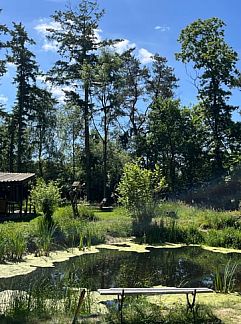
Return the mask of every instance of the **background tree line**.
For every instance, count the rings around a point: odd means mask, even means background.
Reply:
[[[181,46],[176,58],[186,64],[192,64],[197,73],[195,82],[198,92],[198,104],[192,107],[184,107],[174,94],[178,84],[173,68],[168,65],[167,59],[158,53],[153,56],[151,64],[143,65],[137,57],[133,48],[120,54],[114,49],[118,39],[98,39],[96,32],[104,12],[99,9],[95,1],[82,0],[76,9],[68,8],[64,11],[56,11],[51,18],[59,28],[48,30],[48,39],[58,44],[57,50],[58,60],[46,74],[41,71],[32,49],[35,43],[29,36],[22,23],[15,23],[11,26],[0,25],[0,77],[6,73],[8,63],[14,64],[17,73],[12,81],[16,88],[15,103],[10,111],[0,107],[0,171],[21,172],[35,172],[46,179],[58,179],[63,185],[77,179],[86,183],[86,196],[88,200],[100,200],[111,195],[120,179],[124,165],[127,161],[137,158],[141,159],[143,167],[153,170],[157,164],[166,182],[168,193],[176,193],[200,183],[224,174],[240,162],[241,123],[232,119],[232,113],[240,108],[228,104],[232,89],[240,86],[240,73],[237,69],[238,55],[224,40],[224,22],[217,18],[195,21],[182,30],[178,40]],[[64,103],[58,102],[51,93],[45,82],[62,87],[67,86]]]

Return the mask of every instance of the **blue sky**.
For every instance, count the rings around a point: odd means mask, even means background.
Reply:
[[[175,60],[175,53],[179,51],[180,46],[177,41],[178,36],[182,28],[199,18],[206,19],[206,18],[215,17],[221,18],[226,24],[226,40],[238,53],[241,58],[241,21],[240,17],[241,7],[241,0],[98,0],[100,8],[105,9],[105,14],[100,23],[100,28],[99,35],[103,38],[120,38],[124,40],[119,46],[119,50],[123,50],[129,46],[136,46],[136,53],[143,63],[149,64],[151,54],[158,53],[168,59],[168,64],[174,68],[176,76],[180,79],[179,83],[179,87],[176,92],[176,97],[181,99],[182,105],[190,105],[196,103],[196,91],[189,77],[183,64]],[[0,16],[1,22],[11,26],[11,21],[22,22],[25,26],[29,34],[38,44],[31,49],[35,52],[38,61],[42,69],[46,71],[55,61],[56,57],[54,44],[49,44],[44,38],[44,28],[51,23],[50,15],[56,10],[63,10],[67,4],[75,5],[79,2],[75,0],[68,1],[64,0],[1,0],[0,7],[3,10]],[[10,107],[14,99],[14,90],[9,83],[14,73],[14,68],[9,66],[7,75],[0,80],[0,101],[5,103],[7,107]],[[231,100],[233,104],[239,105],[241,97],[240,91],[236,90]],[[62,96],[61,89],[55,88],[52,90],[58,97]],[[238,66],[241,70],[241,65],[239,61]]]

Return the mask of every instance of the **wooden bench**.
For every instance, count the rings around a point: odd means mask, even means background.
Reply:
[[[102,295],[113,295],[117,296],[118,300],[118,308],[121,314],[121,323],[122,321],[122,312],[123,304],[125,296],[151,295],[157,295],[180,294],[185,294],[187,299],[187,308],[192,311],[195,305],[196,295],[198,293],[213,293],[213,290],[208,288],[182,288],[170,287],[166,287],[164,288],[116,288],[102,289],[98,289],[98,292]],[[192,299],[190,302],[189,295],[192,295]]]

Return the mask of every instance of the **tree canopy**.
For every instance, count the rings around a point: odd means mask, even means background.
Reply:
[[[35,172],[46,180],[57,180],[63,185],[63,193],[75,180],[86,184],[82,194],[89,200],[99,201],[110,197],[117,188],[126,162],[139,160],[139,167],[154,172],[158,168],[167,195],[177,194],[209,180],[226,174],[236,165],[240,163],[241,123],[233,119],[233,113],[240,108],[229,103],[233,88],[240,86],[240,73],[237,68],[238,54],[225,40],[225,24],[220,18],[198,19],[183,29],[178,39],[180,50],[176,55],[176,59],[191,67],[195,72],[194,85],[197,89],[197,102],[195,106],[185,107],[178,97],[178,85],[181,81],[176,77],[175,72],[162,53],[155,53],[148,64],[143,64],[134,48],[119,53],[115,46],[121,40],[115,39],[102,40],[97,31],[105,12],[98,7],[97,1],[81,0],[76,8],[68,7],[62,11],[56,11],[51,17],[54,22],[53,27],[48,29],[47,37],[56,47],[56,60],[49,71],[41,72],[35,53],[35,41],[29,37],[27,30],[23,24],[14,22],[11,26],[0,25],[0,77],[6,72],[6,62],[14,64],[16,71],[12,81],[16,89],[16,96],[14,105],[6,110],[3,104],[0,108],[0,170],[21,172],[26,171]],[[64,100],[56,100],[51,93],[50,85],[64,89]]]

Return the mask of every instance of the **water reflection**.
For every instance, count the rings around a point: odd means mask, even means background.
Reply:
[[[29,290],[29,285],[35,282],[43,282],[47,286],[52,287],[53,291],[58,287],[84,287],[94,290],[101,288],[105,288],[121,286],[130,287],[148,287],[156,285],[177,286],[184,286],[188,287],[203,286],[212,287],[214,274],[217,268],[224,269],[229,259],[238,263],[235,285],[235,290],[241,292],[241,255],[233,253],[229,254],[214,253],[197,247],[185,247],[176,249],[150,249],[150,253],[121,252],[107,249],[102,249],[100,253],[84,255],[73,258],[65,262],[59,263],[53,268],[40,268],[29,274],[28,275],[5,279],[0,279],[0,290],[13,289]]]

